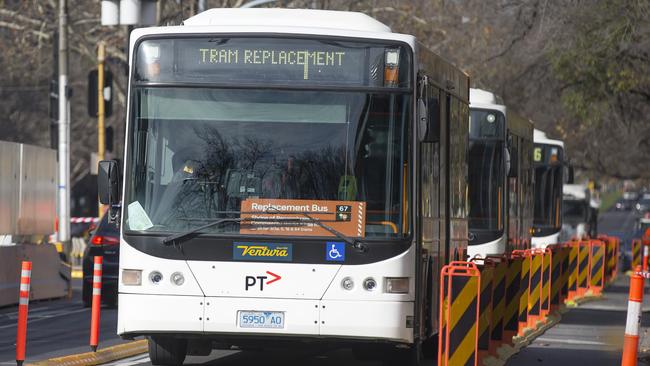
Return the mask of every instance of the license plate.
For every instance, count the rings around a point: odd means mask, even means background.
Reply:
[[[284,312],[268,311],[239,311],[238,314],[240,328],[272,328],[279,329],[284,328]]]

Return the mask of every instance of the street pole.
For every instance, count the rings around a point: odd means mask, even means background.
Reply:
[[[98,147],[97,160],[101,161],[105,159],[105,111],[104,88],[104,72],[105,50],[105,41],[100,41],[98,45],[98,76],[97,80],[98,90],[98,105],[97,109],[98,121]],[[98,202],[98,217],[101,217],[104,208],[102,204]]]
[[[68,260],[70,262],[71,247],[70,240],[70,167],[70,150],[69,146],[70,136],[69,106],[68,95],[68,70],[67,27],[67,0],[59,0],[59,58],[58,62],[59,74],[59,106],[58,111],[59,115],[58,130],[58,199],[59,206],[58,211],[59,224],[58,231],[58,241],[62,244]],[[69,281],[68,290],[68,295],[71,296],[71,281]]]

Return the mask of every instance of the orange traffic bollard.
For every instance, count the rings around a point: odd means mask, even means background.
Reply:
[[[95,256],[94,259],[93,278],[92,307],[90,339],[90,346],[94,353],[97,350],[99,337],[100,316],[101,298],[102,276],[102,270],[103,256]]]
[[[633,273],[630,278],[630,286],[626,325],[624,339],[624,343],[622,359],[622,366],[637,366],[637,358],[639,338],[639,331],[642,313],[641,314],[644,283],[643,277],[636,273]]]
[[[25,357],[27,326],[28,309],[32,263],[29,261],[23,261],[22,266],[20,282],[18,317],[17,333],[16,340],[16,361],[18,366],[20,366],[24,363]]]

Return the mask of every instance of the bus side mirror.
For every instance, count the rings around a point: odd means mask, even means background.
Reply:
[[[420,98],[418,101],[418,135],[420,142],[431,143],[435,143],[439,142],[439,132],[437,124],[440,118],[440,112],[437,98],[428,98],[428,104],[424,102],[424,100]]]
[[[98,175],[98,189],[99,199],[102,204],[110,205],[111,206],[119,204],[120,200],[119,193],[119,170],[117,161],[113,160],[105,160],[99,162]]]
[[[568,175],[567,180],[567,184],[574,184],[574,167],[569,165],[567,168],[567,173]]]
[[[507,170],[507,174],[508,178],[518,178],[518,153],[517,149],[513,147],[506,148],[506,157],[508,160],[506,163]]]

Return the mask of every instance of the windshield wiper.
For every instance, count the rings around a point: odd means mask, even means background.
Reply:
[[[330,226],[325,224],[319,220],[311,216],[305,212],[290,212],[293,213],[299,214],[301,215],[309,220],[309,222],[313,223],[326,230],[345,242],[351,245],[355,249],[361,252],[365,252],[369,249],[366,243],[362,241],[352,237],[350,237],[338,231]],[[283,213],[277,210],[268,209],[264,212],[268,214],[277,213]],[[282,219],[275,218],[274,220],[285,221],[296,221],[292,218]],[[302,222],[303,220],[298,221]]]
[[[247,219],[237,218],[224,218],[209,223],[193,229],[186,232],[176,234],[168,236],[161,241],[165,245],[170,245],[177,243],[183,239],[187,239],[191,235],[204,230],[211,227],[224,223],[231,222],[240,222]]]

